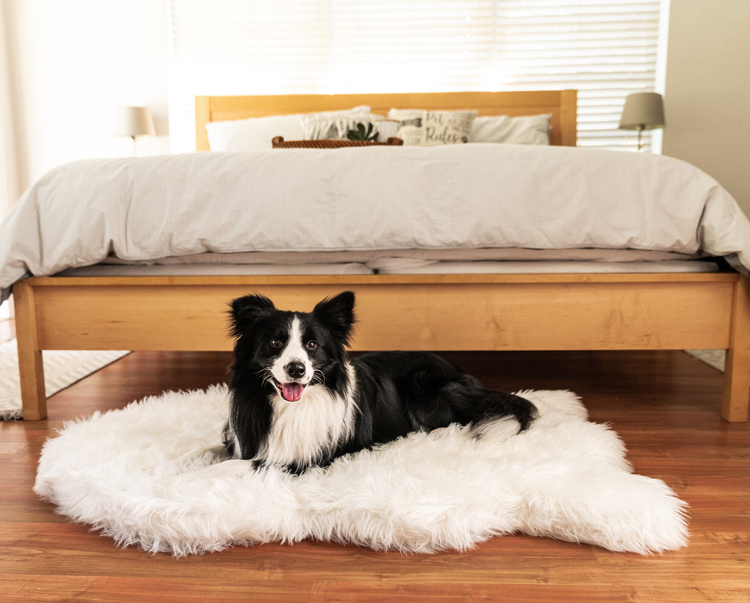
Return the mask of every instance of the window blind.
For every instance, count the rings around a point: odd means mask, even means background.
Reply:
[[[178,153],[195,149],[193,96],[206,94],[362,93],[424,91],[578,89],[578,145],[635,150],[635,133],[616,129],[627,93],[655,90],[662,0],[377,0],[276,0],[272,2],[232,0],[171,0],[170,125],[173,149]],[[648,149],[651,136],[646,132],[643,140]]]
[[[171,47],[169,73],[170,113],[170,131],[172,150],[178,152],[195,150],[194,99],[196,95],[288,94],[324,92],[321,75],[328,67],[328,13],[326,3],[318,0],[251,0],[171,0]]]

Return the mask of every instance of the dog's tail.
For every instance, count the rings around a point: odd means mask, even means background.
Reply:
[[[472,422],[474,428],[480,427],[491,421],[506,417],[514,417],[519,423],[519,433],[526,430],[537,416],[538,412],[534,404],[524,398],[513,394],[496,391],[488,390],[484,396],[479,399],[474,409],[474,416]]]

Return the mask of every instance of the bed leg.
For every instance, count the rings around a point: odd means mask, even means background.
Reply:
[[[730,422],[744,422],[748,420],[748,405],[750,397],[750,278],[743,275],[736,285],[733,306],[730,346],[727,351],[724,384],[722,410],[722,418]]]
[[[13,289],[21,391],[24,420],[40,420],[47,416],[46,395],[42,354],[38,344],[36,315],[34,300],[34,291],[27,281],[23,280],[14,284]]]

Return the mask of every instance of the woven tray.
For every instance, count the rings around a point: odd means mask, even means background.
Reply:
[[[399,138],[390,137],[387,142],[357,141],[343,140],[301,140],[285,141],[282,136],[277,136],[272,139],[272,144],[273,148],[316,148],[323,149],[349,147],[374,146],[403,146],[403,140]]]

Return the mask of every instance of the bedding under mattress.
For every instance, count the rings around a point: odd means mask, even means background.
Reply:
[[[68,269],[55,276],[85,277],[92,276],[242,276],[297,275],[422,274],[521,274],[525,273],[544,274],[589,273],[704,273],[720,271],[720,265],[713,261],[617,262],[574,261],[535,261],[517,262],[487,261],[463,262],[410,260],[398,258],[384,258],[367,264],[183,264],[121,265],[105,264]]]
[[[85,276],[259,276],[280,275],[284,276],[297,275],[358,275],[373,274],[375,271],[360,263],[331,264],[188,264],[155,264],[149,265],[103,264],[67,269],[55,275],[80,277]]]
[[[111,257],[130,262],[209,254],[312,254],[303,263],[331,263],[313,256],[337,252],[392,255],[394,251],[477,254],[479,250],[531,250],[535,252],[605,250],[620,252],[650,251],[692,257],[697,255],[724,256],[733,266],[746,271],[750,265],[750,223],[730,195],[705,173],[683,162],[663,156],[580,148],[485,144],[470,144],[439,147],[376,147],[335,149],[292,149],[231,153],[199,153],[133,159],[85,160],[54,168],[27,192],[0,225],[0,286],[4,300],[13,282],[31,275],[53,275],[66,269],[97,264]],[[422,257],[426,260],[496,260],[492,258]],[[379,258],[351,259],[344,263],[364,263]]]
[[[421,261],[460,261],[464,262],[483,261],[520,261],[524,262],[559,261],[614,262],[618,263],[693,260],[704,257],[702,253],[686,254],[664,251],[621,249],[535,249],[513,248],[446,248],[442,249],[404,249],[356,250],[325,252],[256,252],[234,253],[202,253],[142,260],[127,260],[111,255],[103,260],[102,264],[130,265],[219,264],[317,264],[322,265],[354,263],[370,264],[376,262],[395,260]]]
[[[719,271],[720,267],[716,262],[710,261],[633,262],[588,262],[582,261],[518,262],[495,262],[489,261],[467,262],[433,262],[383,261],[367,265],[380,274],[547,274],[588,273],[706,273]]]

